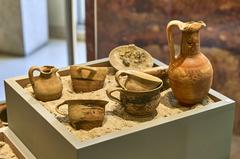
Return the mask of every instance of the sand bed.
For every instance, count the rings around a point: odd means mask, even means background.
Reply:
[[[0,159],[17,159],[19,158],[15,155],[10,147],[6,142],[0,141]]]
[[[171,91],[171,89],[168,89],[162,92],[161,93],[161,97],[159,106],[157,108],[157,115],[153,117],[143,118],[137,118],[125,113],[123,108],[117,103],[110,100],[109,99],[106,94],[106,90],[110,88],[110,89],[117,86],[113,75],[107,75],[104,88],[97,91],[85,93],[75,93],[72,88],[71,84],[71,80],[70,76],[65,76],[61,77],[64,86],[63,93],[62,97],[57,100],[46,102],[40,102],[43,106],[57,118],[61,123],[65,125],[68,130],[78,139],[81,141],[85,141],[91,139],[110,133],[114,132],[131,127],[137,124],[148,121],[166,117],[174,115],[192,109],[197,109],[202,107],[210,103],[215,102],[208,97],[202,101],[202,103],[195,105],[191,107],[183,107],[178,104]],[[65,100],[69,100],[70,99],[100,99],[110,101],[106,106],[106,113],[104,122],[102,127],[95,128],[89,131],[81,130],[74,130],[68,122],[68,117],[63,116],[59,114],[55,111],[55,106],[61,103]],[[25,89],[30,92],[33,97],[33,92],[32,88],[29,84]],[[67,104],[61,107],[61,111],[67,111]],[[118,92],[112,94],[118,96]]]

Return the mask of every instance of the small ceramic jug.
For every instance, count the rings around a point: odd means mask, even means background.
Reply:
[[[163,82],[159,86],[154,89],[147,91],[133,91],[127,90],[120,88],[111,89],[110,91],[108,88],[107,93],[106,91],[108,97],[112,100],[122,105],[127,113],[131,114],[131,115],[140,117],[153,116],[156,112],[156,107],[159,105],[160,101],[160,93]],[[111,94],[115,92],[120,92],[120,97],[118,98]]]
[[[107,67],[94,67],[78,65],[74,65],[70,66],[70,73],[72,82],[73,90],[76,92],[86,92],[95,91],[99,89],[103,88],[105,79],[108,72],[108,71]]]
[[[168,23],[167,28],[167,32],[168,44],[169,48],[170,62],[168,72],[169,79],[170,83],[170,87],[172,88],[173,93],[179,102],[184,105],[192,105],[202,101],[204,97],[206,97],[211,86],[213,77],[213,71],[212,66],[210,62],[205,55],[200,52],[200,43],[199,30],[207,25],[203,21],[195,22],[187,22],[185,23],[177,20],[173,20]],[[181,48],[179,56],[175,56],[173,37],[172,31],[173,27],[178,27],[182,32]]]
[[[74,128],[78,130],[80,129],[89,130],[93,129],[93,128],[102,126],[103,120],[104,120],[105,110],[105,106],[108,102],[109,101],[99,100],[80,100],[76,99],[78,100],[67,100],[57,106],[55,110],[60,114],[64,115],[68,115],[69,120],[71,124],[73,127]],[[68,113],[65,113],[58,109],[65,104],[69,105],[68,106]]]
[[[161,83],[162,85],[162,80],[154,76],[150,75],[149,74],[138,71],[132,70],[121,70],[117,72],[115,76],[116,82],[123,88],[127,90],[138,91],[146,91],[154,89],[160,85]],[[126,74],[127,78],[124,83],[121,82],[120,77],[125,76]]]
[[[59,74],[57,73],[58,69],[53,66],[45,66],[39,67],[33,66],[29,69],[28,76],[29,74],[29,79],[33,89],[35,96],[36,99],[43,101],[48,101],[55,100],[61,97],[62,93],[63,87]],[[40,73],[41,74],[37,77],[34,77],[33,72],[35,71],[39,71]]]

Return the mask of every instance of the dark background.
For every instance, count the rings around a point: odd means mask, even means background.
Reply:
[[[235,115],[234,132],[240,134],[240,70],[240,13],[240,0],[203,0],[199,1],[191,0],[98,0],[96,5],[97,9],[97,46],[94,42],[94,26],[96,22],[94,22],[93,0],[86,0],[87,18],[86,24],[87,34],[88,60],[91,60],[95,58],[94,47],[97,47],[97,58],[107,57],[109,53],[114,47],[125,44],[133,43],[145,49],[156,58],[168,64],[168,53],[166,37],[166,26],[169,21],[175,19],[183,21],[193,21],[203,20],[208,26],[200,31],[201,39],[201,50],[210,60],[214,69],[214,80],[212,88],[237,101],[237,106]],[[174,32],[176,44],[180,45],[181,32],[177,30]]]

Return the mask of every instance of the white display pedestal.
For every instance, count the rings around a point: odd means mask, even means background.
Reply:
[[[171,116],[142,123],[136,126],[93,139],[87,141],[81,142],[77,139],[67,130],[65,126],[61,123],[33,97],[23,88],[29,83],[28,76],[23,76],[12,78],[5,81],[6,99],[8,110],[8,117],[9,127],[21,140],[37,158],[43,159],[47,158],[56,159],[161,159],[229,159],[233,123],[234,109],[234,101],[211,89],[209,95],[215,102],[207,105],[201,108],[189,110],[176,115]],[[86,65],[97,66],[110,66],[108,59],[103,59],[87,63]],[[68,75],[70,71],[66,68],[59,72],[61,76]],[[155,60],[155,65],[165,65]]]
[[[48,40],[48,28],[47,1],[45,0],[0,0],[0,20],[1,24],[0,25],[0,53],[25,56],[29,54],[46,43]]]

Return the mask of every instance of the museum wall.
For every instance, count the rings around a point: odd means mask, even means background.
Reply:
[[[206,28],[201,30],[201,50],[210,60],[214,68],[214,77],[213,88],[219,91],[237,101],[237,105],[240,106],[240,70],[239,72],[240,64],[240,40],[238,40],[240,33],[240,2],[236,0],[203,0],[201,1],[187,0],[121,0],[99,0],[97,3],[97,40],[98,58],[107,57],[111,49],[119,45],[133,43],[144,48],[156,58],[168,64],[168,53],[165,29],[166,25],[170,20],[175,19],[186,21],[194,20],[195,21],[202,20],[207,24]],[[235,132],[240,134],[240,110],[237,106],[235,120]],[[180,44],[181,33],[177,30],[175,32],[176,45]]]

